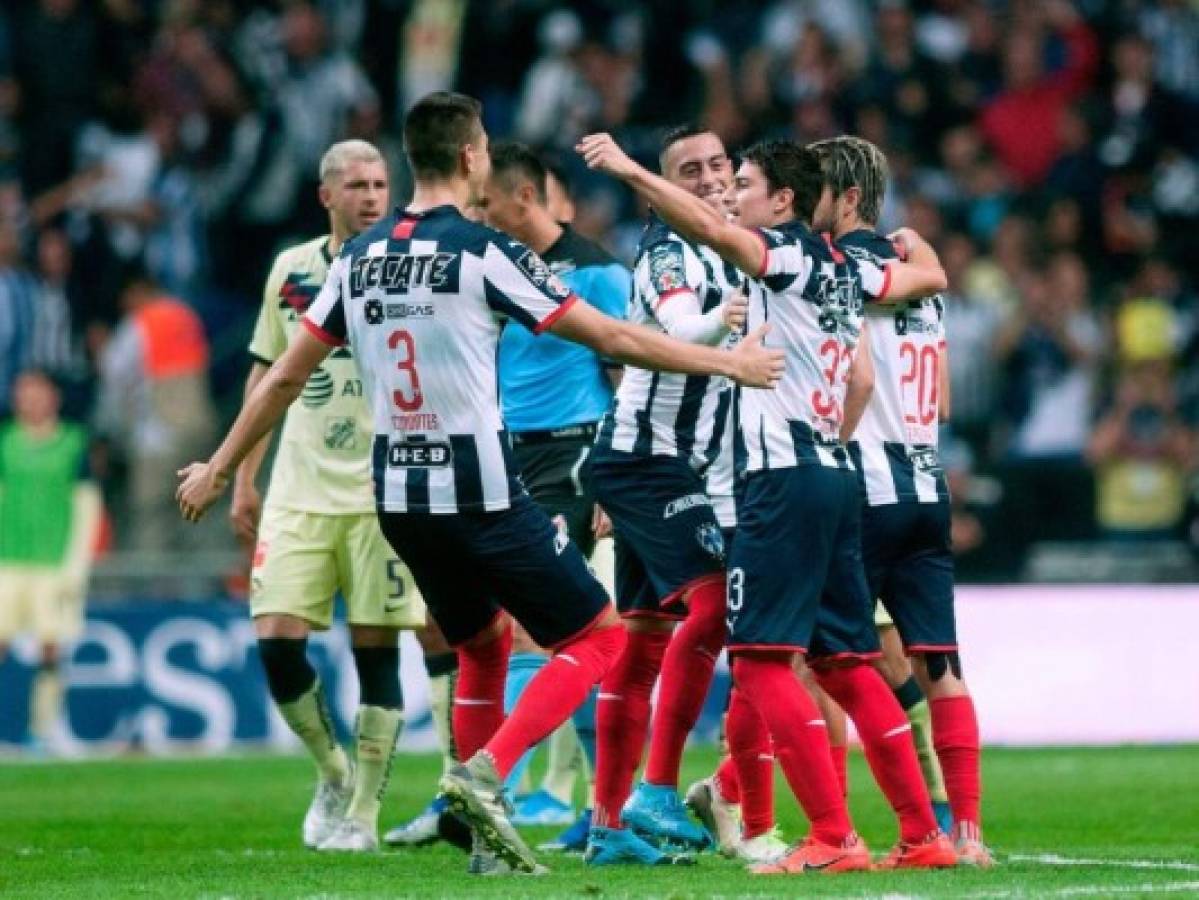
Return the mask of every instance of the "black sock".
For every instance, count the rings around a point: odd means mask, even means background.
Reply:
[[[258,643],[259,653],[265,672],[270,694],[277,704],[285,704],[297,699],[314,686],[318,676],[306,657],[306,639],[282,638],[259,638]]]
[[[897,688],[893,689],[893,693],[903,709],[908,710],[919,703],[924,699],[924,695],[917,681],[914,676],[910,676],[908,680]]]
[[[353,654],[360,684],[360,704],[402,710],[403,702],[399,673],[400,652],[398,646],[384,647],[352,647]]]
[[[458,670],[458,654],[453,650],[444,653],[425,655],[424,661],[427,672],[430,678],[447,674]]]

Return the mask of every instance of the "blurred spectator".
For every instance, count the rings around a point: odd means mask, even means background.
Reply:
[[[127,462],[129,489],[127,508],[128,547],[144,551],[184,550],[189,544],[186,528],[174,503],[175,472],[191,460],[208,452],[215,433],[215,418],[210,399],[207,373],[209,350],[201,321],[184,302],[163,293],[150,277],[138,274],[129,280],[121,298],[126,313],[103,352],[100,367],[100,393],[96,415],[97,430]]]
[[[20,233],[15,222],[0,218],[0,418],[9,414],[12,391],[17,375],[30,365],[36,317],[37,284],[34,278],[23,266],[20,255]]]
[[[1060,70],[1046,72],[1044,39],[1036,23],[1029,23],[1015,29],[1007,38],[1003,54],[1004,89],[983,111],[981,121],[983,132],[1014,179],[1024,187],[1036,186],[1046,177],[1059,152],[1059,120],[1064,109],[1088,87],[1098,65],[1099,47],[1093,32],[1067,0],[1047,0],[1044,6],[1046,20],[1066,45],[1067,59]]]
[[[1143,360],[1122,369],[1109,410],[1101,418],[1089,443],[1089,458],[1097,466],[1098,523],[1107,536],[1144,539],[1177,537],[1185,508],[1188,476],[1195,468],[1196,434],[1182,422],[1171,380],[1168,360]]]

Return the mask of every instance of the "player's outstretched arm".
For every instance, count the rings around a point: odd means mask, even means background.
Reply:
[[[274,426],[301,392],[310,374],[329,354],[331,347],[304,330],[299,330],[284,353],[271,367],[247,400],[225,439],[209,461],[193,463],[178,472],[181,482],[176,494],[181,512],[188,521],[197,522],[220,496],[228,485],[230,476],[242,460]]]
[[[934,249],[915,230],[904,227],[890,235],[906,261],[888,263],[889,283],[887,293],[881,300],[898,302],[929,296],[947,290],[947,278]]]
[[[723,258],[746,274],[757,276],[763,269],[767,251],[761,238],[753,231],[728,222],[725,217],[699,198],[661,177],[650,172],[627,156],[607,133],[587,135],[575,146],[590,168],[603,172],[625,182],[644,199],[669,225],[687,239],[712,247]]]
[[[728,376],[746,387],[772,388],[782,376],[784,367],[784,350],[766,348],[762,340],[770,326],[763,325],[750,334],[732,350],[724,350],[697,344],[687,344],[647,328],[608,317],[584,303],[573,303],[549,328],[555,335],[590,347],[603,356],[642,368],[688,374]]]

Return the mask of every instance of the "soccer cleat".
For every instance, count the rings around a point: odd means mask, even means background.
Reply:
[[[771,864],[777,862],[787,855],[790,848],[788,844],[782,839],[777,826],[771,830],[758,835],[752,838],[740,841],[734,849],[737,858],[749,864]]]
[[[741,830],[742,826],[740,805],[726,801],[720,795],[714,775],[693,783],[687,790],[684,801],[686,806],[703,824],[709,834],[715,836],[717,847],[722,854],[729,856],[737,855],[738,848],[741,843]]]
[[[916,869],[949,868],[957,865],[958,858],[952,843],[946,835],[938,831],[919,843],[910,844],[902,841],[896,844],[883,860],[878,863],[879,869]]]
[[[980,840],[964,838],[960,838],[954,848],[958,865],[987,869],[994,867],[996,863],[991,852]]]
[[[622,821],[642,838],[661,848],[687,850],[691,849],[702,850],[712,846],[714,842],[710,834],[702,827],[691,821],[674,787],[653,785],[641,781],[624,806],[621,816]]]
[[[571,806],[560,801],[544,789],[540,789],[515,801],[515,811],[511,818],[513,824],[519,826],[568,826],[574,822],[576,816]]]
[[[953,833],[953,819],[951,807],[947,801],[932,801],[933,814],[941,831],[948,835]]]
[[[387,831],[382,839],[390,846],[406,847],[411,846],[423,846],[436,842],[440,837],[438,830],[438,821],[441,815],[449,806],[443,798],[439,796],[429,803],[425,809],[410,821]]]
[[[688,855],[665,853],[641,838],[629,829],[616,829],[593,827],[590,832],[583,861],[592,866],[617,865],[641,865],[645,866],[694,865],[694,858]]]
[[[538,864],[530,871],[519,870],[515,869],[489,849],[477,835],[473,839],[467,869],[468,874],[486,876],[519,875],[544,875],[550,871],[544,866]]]
[[[302,828],[302,836],[304,845],[311,849],[317,849],[332,834],[344,817],[353,792],[353,778],[351,774],[342,785],[337,785],[327,781],[319,781],[312,801],[305,815]]]
[[[488,753],[480,750],[466,764],[456,766],[441,777],[439,785],[453,811],[464,819],[489,851],[515,871],[533,873],[539,868],[535,858],[508,818],[508,804],[503,791],[503,784]]]
[[[584,809],[572,825],[552,840],[538,845],[539,850],[551,852],[585,852],[587,845],[588,835],[591,829],[592,815],[592,809]]]
[[[324,852],[346,852],[367,853],[379,851],[379,841],[375,828],[367,825],[356,819],[344,818],[329,836],[318,846],[318,850]]]
[[[854,833],[840,846],[829,845],[808,837],[793,850],[775,863],[750,866],[749,871],[753,874],[761,875],[814,873],[823,874],[833,874],[852,871],[867,871],[872,868],[870,854],[864,841]]]

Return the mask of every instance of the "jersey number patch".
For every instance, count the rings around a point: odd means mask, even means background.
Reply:
[[[388,339],[388,348],[398,353],[397,369],[408,377],[409,384],[407,390],[398,388],[393,391],[393,400],[398,408],[406,412],[418,410],[423,404],[424,399],[415,360],[415,343],[411,333],[405,330],[396,330],[391,333]]]

